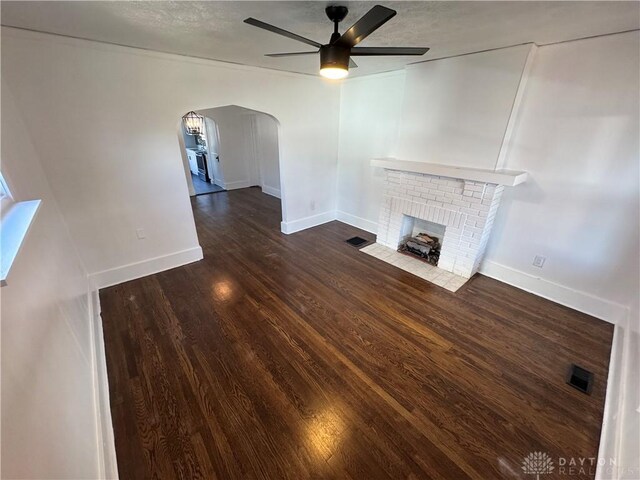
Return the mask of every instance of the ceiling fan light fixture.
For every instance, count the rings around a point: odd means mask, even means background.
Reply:
[[[331,79],[341,79],[347,77],[349,70],[350,49],[334,45],[326,45],[320,48],[320,72],[321,76]]]
[[[331,79],[337,80],[338,79],[342,79],[348,76],[348,69],[341,67],[333,67],[324,67],[320,69],[320,75],[326,78]]]

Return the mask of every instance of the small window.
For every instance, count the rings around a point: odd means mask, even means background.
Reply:
[[[0,233],[0,286],[6,285],[9,272],[14,261],[17,256],[41,203],[41,200],[32,200],[15,202],[5,181],[0,172],[0,206],[1,210]]]
[[[1,173],[0,174],[0,209],[2,216],[5,214],[8,208],[13,202],[13,198]]]
[[[4,180],[0,172],[0,199],[4,199],[8,197],[10,198],[11,196]]]

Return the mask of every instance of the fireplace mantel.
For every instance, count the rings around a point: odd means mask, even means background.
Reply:
[[[384,168],[384,169],[418,173],[436,176],[473,181],[506,186],[514,186],[526,181],[527,177],[527,172],[504,170],[493,170],[477,169],[422,162],[409,161],[392,158],[379,158],[371,160],[371,166]]]

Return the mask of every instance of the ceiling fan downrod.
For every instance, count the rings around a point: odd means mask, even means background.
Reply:
[[[347,16],[348,12],[348,8],[344,6],[333,5],[326,7],[325,12],[327,16],[334,24],[334,31],[331,36],[329,44],[334,44],[340,37],[339,30],[339,23]]]

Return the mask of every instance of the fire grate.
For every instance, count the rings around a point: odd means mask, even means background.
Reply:
[[[360,246],[367,242],[367,240],[357,236],[351,238],[346,240],[346,242],[353,246]]]

